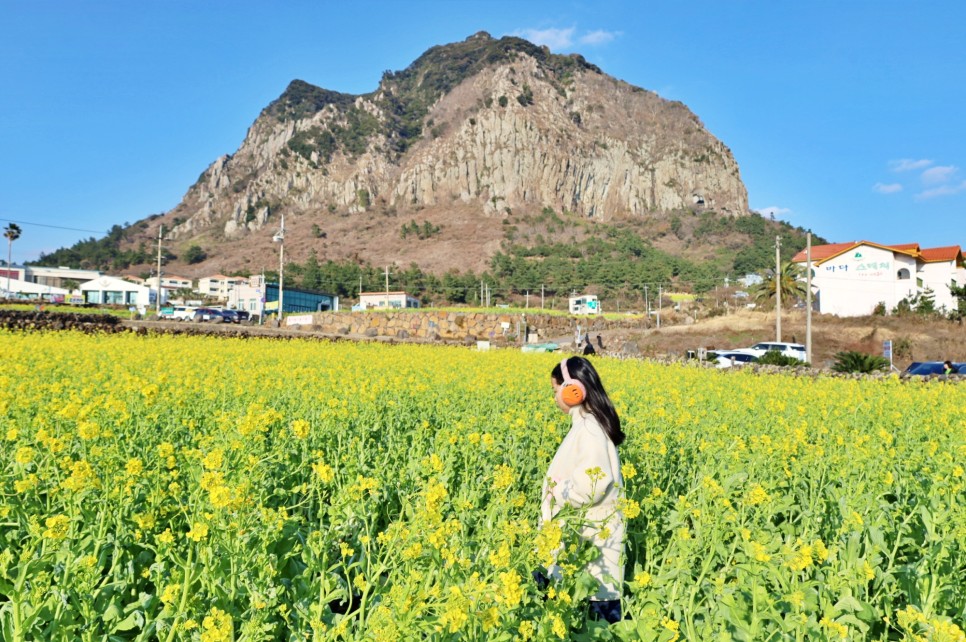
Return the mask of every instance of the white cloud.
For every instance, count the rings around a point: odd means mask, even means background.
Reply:
[[[785,219],[787,214],[791,214],[791,210],[788,208],[784,208],[776,206],[771,206],[758,209],[758,213],[765,217],[771,217]]]
[[[957,184],[944,185],[921,192],[916,197],[917,200],[924,200],[937,197],[953,195],[966,191],[966,181],[963,181]]]
[[[576,27],[561,29],[554,28],[544,29],[521,29],[514,32],[513,35],[523,38],[539,45],[545,45],[555,52],[570,47],[573,43],[573,37],[576,31]]]
[[[894,172],[901,172],[922,169],[930,166],[933,162],[932,160],[922,159],[918,160],[912,159],[898,159],[889,162],[889,168]]]
[[[957,172],[958,168],[954,166],[936,166],[922,172],[921,177],[923,183],[930,185],[948,182]]]
[[[879,193],[884,194],[890,194],[898,192],[903,189],[902,185],[897,183],[885,184],[881,183],[877,183],[873,186],[873,190]]]
[[[594,30],[583,35],[579,39],[580,43],[594,46],[607,44],[623,34],[619,31]]]

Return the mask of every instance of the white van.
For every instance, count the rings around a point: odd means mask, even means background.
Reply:
[[[177,321],[188,321],[192,320],[196,308],[191,306],[175,306],[171,318]]]

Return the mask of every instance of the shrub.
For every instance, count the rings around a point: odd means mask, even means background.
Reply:
[[[781,367],[793,366],[808,365],[794,357],[788,356],[776,350],[772,350],[767,352],[758,359],[758,363],[765,365],[783,366]]]
[[[835,372],[856,373],[870,373],[875,371],[888,369],[890,365],[889,360],[883,357],[864,353],[856,351],[843,351],[835,354],[835,364],[831,367]]]
[[[199,245],[192,245],[185,251],[183,258],[188,264],[195,264],[204,261],[207,257],[205,252]]]

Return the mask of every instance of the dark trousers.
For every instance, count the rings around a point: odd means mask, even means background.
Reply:
[[[603,620],[612,624],[621,621],[622,616],[620,600],[613,600],[599,601],[591,600],[589,604],[588,618],[592,620]]]
[[[612,624],[621,621],[622,615],[620,600],[605,600],[601,601],[593,600],[589,600],[588,617],[592,620],[603,620]],[[532,576],[538,588],[542,592],[546,592],[550,584],[549,578],[540,570],[536,570],[532,572]]]

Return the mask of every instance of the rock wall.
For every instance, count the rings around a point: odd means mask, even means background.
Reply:
[[[286,317],[288,327],[325,334],[377,336],[434,341],[474,342],[480,340],[488,340],[497,343],[522,343],[525,331],[541,342],[557,338],[574,336],[578,323],[583,333],[618,328],[640,328],[642,320],[610,320],[598,317],[566,317],[542,314],[498,314],[433,311],[400,311],[396,312],[326,312]]]

